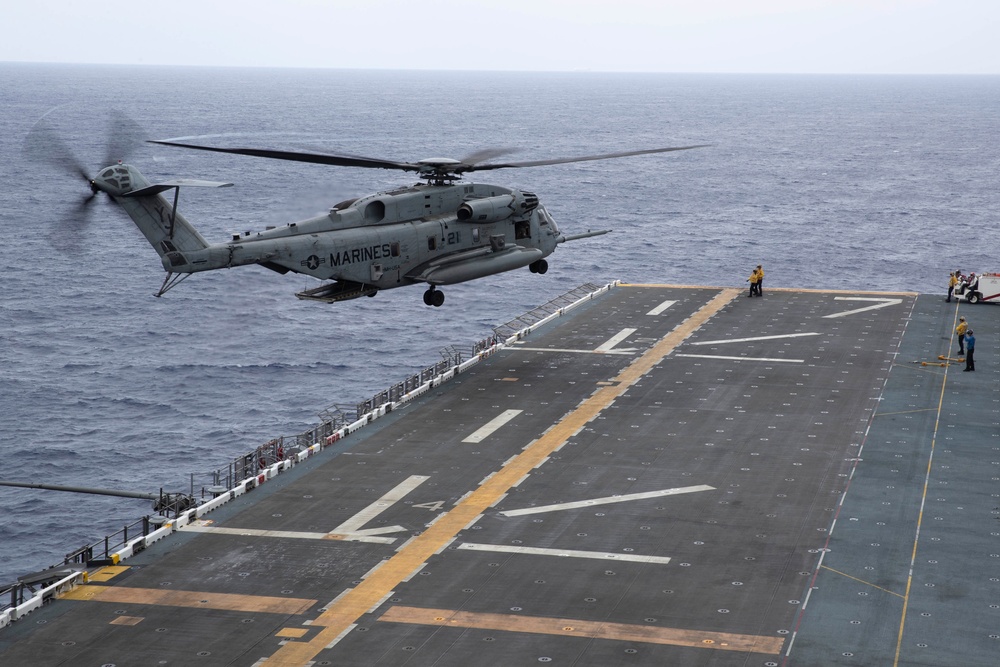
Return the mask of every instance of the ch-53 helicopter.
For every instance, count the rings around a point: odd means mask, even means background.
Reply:
[[[150,140],[155,144],[207,151],[338,166],[390,169],[415,172],[424,182],[341,202],[321,216],[253,233],[234,234],[227,242],[209,244],[176,208],[181,187],[225,187],[233,184],[182,178],[152,184],[133,166],[118,161],[90,177],[52,133],[40,127],[33,142],[42,147],[44,162],[57,163],[86,178],[93,193],[105,192],[125,210],[157,253],[167,274],[156,296],[160,296],[195,272],[257,264],[282,274],[295,272],[331,282],[295,294],[301,299],[333,302],[374,295],[379,291],[426,282],[423,300],[428,306],[442,306],[445,294],[438,288],[524,267],[537,274],[547,273],[547,257],[562,243],[608,233],[609,229],[564,235],[534,193],[500,186],[461,181],[463,175],[471,172],[592,161],[692,149],[703,145],[646,149],[587,156],[516,162],[483,162],[500,156],[506,151],[484,150],[460,160],[439,157],[406,162],[341,154],[208,146],[172,140]],[[173,190],[172,203],[162,195]]]

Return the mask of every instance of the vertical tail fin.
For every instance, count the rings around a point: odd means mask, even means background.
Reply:
[[[126,165],[118,165],[104,169],[94,181],[95,186],[113,196],[131,218],[162,259],[169,253],[199,250],[209,247],[208,243],[177,209],[178,194],[181,187],[225,187],[233,185],[228,183],[187,179],[175,179],[151,185],[136,168]],[[168,202],[162,193],[174,189],[173,203]]]

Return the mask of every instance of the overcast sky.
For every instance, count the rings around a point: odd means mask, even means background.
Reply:
[[[1000,73],[1000,0],[273,0],[171,0],[167,2],[82,2],[78,0],[32,0],[6,3],[0,13],[0,61],[222,66],[490,70],[835,73]]]

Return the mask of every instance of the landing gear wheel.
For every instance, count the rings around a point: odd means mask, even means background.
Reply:
[[[532,273],[545,274],[548,269],[548,265],[546,259],[541,259],[529,264],[529,269]]]
[[[443,293],[437,290],[433,286],[423,293],[423,300],[425,305],[439,307],[443,304],[445,299]]]

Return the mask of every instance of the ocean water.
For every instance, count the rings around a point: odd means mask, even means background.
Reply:
[[[0,64],[0,229],[4,259],[0,274],[0,453],[3,479],[142,491],[187,490],[192,472],[201,476],[276,436],[297,434],[321,422],[318,413],[333,404],[354,404],[439,360],[441,347],[471,345],[498,325],[584,282],[625,281],[742,286],[752,266],[763,263],[769,287],[905,290],[943,294],[949,270],[1000,271],[995,236],[1000,199],[1000,77],[701,75],[418,72],[179,68]],[[125,215],[101,197],[82,210],[86,183],[24,159],[21,143],[43,114],[92,173],[103,167],[110,112],[121,109],[154,138],[196,136],[233,145],[327,150],[401,160],[462,156],[486,147],[511,148],[517,161],[705,142],[711,147],[665,155],[484,173],[481,180],[535,191],[565,232],[609,227],[613,234],[560,246],[543,277],[522,270],[447,288],[444,308],[424,307],[419,286],[334,305],[299,302],[293,293],[318,282],[253,266],[194,276],[159,300],[152,296],[164,277],[160,262]],[[412,174],[316,166],[143,145],[127,159],[152,180],[182,177],[232,181],[234,189],[181,192],[180,208],[208,240],[310,217],[341,200],[412,182]],[[61,561],[65,554],[150,512],[147,501],[0,487],[0,584]]]

